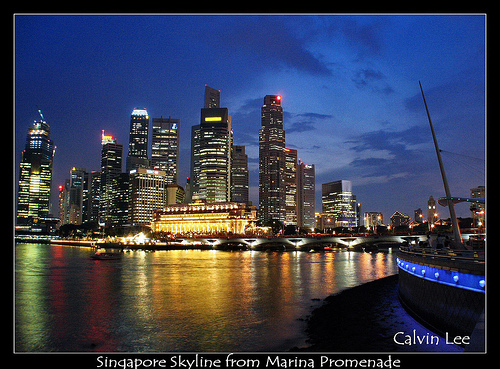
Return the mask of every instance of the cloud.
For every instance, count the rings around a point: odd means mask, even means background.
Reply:
[[[284,111],[285,125],[285,129],[288,134],[295,132],[301,132],[312,131],[316,129],[315,125],[318,121],[333,118],[333,115],[315,113],[311,112],[299,113],[297,114]],[[301,118],[308,118],[304,119]]]
[[[239,18],[237,23],[232,24],[230,32],[227,32],[224,37],[224,42],[231,45],[236,52],[246,52],[250,58],[254,58],[258,56],[262,66],[268,67],[291,68],[314,75],[321,76],[331,76],[332,74],[330,70],[325,63],[315,56],[307,49],[304,41],[293,35],[288,29],[284,21],[279,17],[261,16],[263,17],[251,17]]]
[[[384,93],[382,94],[388,95],[394,92],[393,88],[387,84],[386,80],[386,76],[380,71],[369,68],[365,69],[361,69],[356,72],[354,76],[351,80],[355,83],[356,87],[361,88],[359,89],[370,88],[374,92]]]

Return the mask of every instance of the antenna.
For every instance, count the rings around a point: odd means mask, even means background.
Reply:
[[[43,122],[44,120],[45,122],[45,119],[40,108],[39,109],[38,105],[36,105],[37,110]]]

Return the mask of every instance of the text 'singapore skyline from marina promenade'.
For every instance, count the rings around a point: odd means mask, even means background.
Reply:
[[[15,15],[15,181],[19,178],[20,153],[25,144],[27,128],[37,117],[37,105],[51,126],[51,137],[57,147],[53,165],[53,188],[63,183],[72,167],[100,170],[102,129],[126,146],[129,140],[130,112],[136,107],[145,107],[152,117],[181,119],[179,182],[183,187],[189,174],[191,127],[199,123],[205,83],[222,91],[221,106],[227,107],[232,118],[235,145],[245,145],[249,160],[250,200],[258,205],[259,137],[263,96],[282,95],[283,119],[287,147],[297,150],[303,162],[316,165],[316,209],[321,203],[321,183],[343,179],[350,180],[364,211],[381,211],[388,218],[396,209],[411,215],[414,209],[425,206],[430,194],[437,198],[444,194],[418,85],[422,81],[447,169],[452,195],[468,196],[471,189],[485,183],[485,15],[479,15],[220,15]],[[457,206],[458,216],[470,216],[468,205]]]

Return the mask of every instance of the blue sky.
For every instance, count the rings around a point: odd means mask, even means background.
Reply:
[[[65,181],[73,165],[99,171],[101,129],[113,135],[127,147],[130,115],[134,107],[146,107],[151,117],[168,116],[181,119],[181,153],[180,184],[184,185],[190,166],[190,126],[199,123],[205,84],[221,90],[221,105],[228,108],[233,122],[235,144],[246,145],[250,168],[250,197],[258,204],[258,133],[260,126],[260,109],[266,94],[282,94],[287,147],[298,149],[298,156],[306,163],[316,165],[317,210],[321,209],[321,183],[342,179],[351,180],[354,192],[364,211],[382,211],[386,222],[396,209],[412,216],[414,208],[425,208],[429,196],[442,197],[444,192],[418,82],[422,83],[445,163],[452,195],[468,197],[470,188],[485,184],[485,15],[15,15],[15,148],[16,182],[19,162],[29,124],[37,118],[36,105],[40,107],[50,124],[57,149],[54,165],[54,188]],[[457,205],[458,216],[469,216],[468,206]],[[447,209],[441,207],[440,213],[447,218]]]

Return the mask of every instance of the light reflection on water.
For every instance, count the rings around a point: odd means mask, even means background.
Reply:
[[[16,351],[283,351],[301,342],[305,325],[299,318],[304,318],[319,302],[311,299],[322,299],[349,287],[397,273],[394,254],[382,253],[340,252],[328,253],[283,252],[170,251],[147,253],[140,251],[123,253],[121,260],[96,261],[89,258],[91,251],[85,248],[28,244],[17,244],[16,249],[15,277]]]

